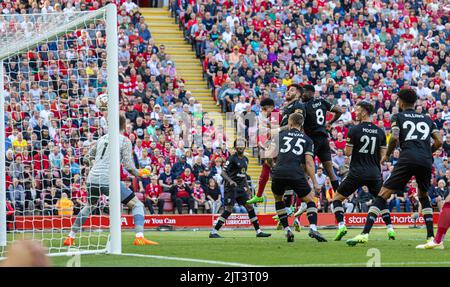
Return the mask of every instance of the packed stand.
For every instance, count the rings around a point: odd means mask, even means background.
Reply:
[[[281,110],[285,102],[285,93],[291,84],[311,84],[315,86],[316,95],[344,108],[345,112],[329,132],[335,170],[340,180],[345,177],[349,169],[349,158],[344,155],[347,133],[355,122],[354,106],[357,102],[364,99],[372,102],[377,113],[373,116],[373,123],[384,129],[389,140],[391,116],[398,112],[396,93],[402,88],[414,88],[420,98],[415,110],[430,115],[445,138],[444,147],[435,154],[433,178],[429,194],[436,209],[440,209],[450,188],[450,174],[447,157],[450,153],[449,121],[450,91],[450,25],[449,20],[450,2],[437,0],[417,1],[341,0],[324,1],[290,0],[219,1],[205,0],[198,3],[180,0],[171,2],[171,10],[204,68],[204,74],[212,91],[212,96],[225,112],[240,112],[244,107],[258,114],[261,110],[260,101],[268,97],[274,100],[277,108]],[[417,188],[413,179],[405,189],[398,192],[389,199],[390,210],[410,212],[418,210]],[[364,188],[345,202],[347,212],[366,212],[374,199]],[[322,212],[327,212],[334,193],[328,178],[319,167],[316,177],[323,187],[321,193],[316,194]],[[382,168],[384,180],[390,175],[399,155],[398,149]],[[327,121],[333,116],[328,113]]]
[[[106,47],[104,26],[101,20],[82,29],[63,35],[56,41],[50,41],[32,50],[10,58],[4,62],[6,74],[5,88],[6,134],[6,176],[8,216],[37,214],[48,215],[76,215],[87,202],[86,181],[89,170],[88,152],[98,138],[107,133],[107,122],[105,116],[95,105],[95,97],[106,92]],[[125,134],[132,142],[136,167],[151,169],[152,177],[139,180],[122,170],[121,177],[144,203],[150,213],[179,212],[177,213],[212,212],[217,213],[222,205],[223,183],[221,175],[223,163],[230,154],[222,136],[215,136],[220,130],[201,110],[191,92],[185,89],[183,80],[177,74],[175,64],[165,50],[164,45],[156,46],[144,18],[139,12],[137,5],[130,0],[123,0],[118,3],[119,69],[119,79],[120,109],[128,119]],[[33,1],[2,1],[0,19],[8,19],[10,27],[16,27],[19,34],[27,21],[33,23],[33,18],[25,14],[73,13],[97,9],[105,5],[108,1]],[[107,212],[108,197],[102,197],[94,213]]]

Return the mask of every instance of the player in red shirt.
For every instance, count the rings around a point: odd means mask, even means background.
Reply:
[[[265,187],[269,179],[272,166],[273,166],[273,158],[263,158],[264,161],[259,179],[258,189],[256,195],[251,199],[247,201],[248,204],[252,204],[262,202],[264,201],[263,195]],[[271,123],[280,123],[281,119],[281,113],[275,107],[274,101],[270,98],[266,98],[261,101],[261,105],[262,109],[261,113],[263,113],[267,120],[271,120],[268,124],[269,128]],[[270,128],[266,134],[259,135],[258,142],[259,146],[264,149],[269,147],[266,145],[270,145]]]

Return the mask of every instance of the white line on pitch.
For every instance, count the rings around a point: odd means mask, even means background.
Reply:
[[[329,263],[319,264],[321,263],[315,264],[303,264],[283,265],[270,265],[273,267],[339,267],[362,266],[366,266],[367,262],[360,262],[358,263]],[[392,266],[413,265],[449,265],[450,261],[446,261],[442,262],[385,262],[381,262],[381,266]]]
[[[191,262],[202,263],[211,264],[224,265],[238,267],[261,267],[258,265],[253,265],[241,263],[231,262],[220,261],[208,260],[189,258],[174,257],[164,256],[152,255],[136,254],[128,253],[124,253],[120,255],[122,256],[126,256],[139,257],[156,259],[165,260],[180,261]]]

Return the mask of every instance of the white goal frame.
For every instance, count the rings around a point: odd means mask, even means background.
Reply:
[[[118,255],[122,253],[121,240],[121,213],[120,190],[120,161],[119,134],[119,92],[118,69],[118,45],[117,22],[117,8],[115,4],[110,4],[98,10],[86,13],[73,21],[60,26],[44,35],[22,42],[17,45],[7,45],[0,50],[0,247],[7,246],[6,217],[6,184],[5,179],[6,175],[5,164],[5,111],[4,106],[5,102],[4,95],[4,60],[14,55],[33,48],[46,41],[50,40],[63,34],[69,29],[75,29],[80,26],[98,19],[105,16],[106,28],[106,38],[107,66],[108,74],[107,81],[108,103],[108,131],[118,136],[110,137],[109,145],[111,154],[111,164],[109,168],[110,180],[110,193],[109,197],[110,211],[109,216],[110,226],[108,242],[105,249],[84,251],[68,249],[68,252],[59,252],[51,254],[52,256],[94,253],[109,253]]]

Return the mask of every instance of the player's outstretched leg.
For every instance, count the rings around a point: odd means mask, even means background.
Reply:
[[[286,213],[288,217],[292,215],[294,212],[294,208],[290,205],[292,204],[293,190],[287,190],[284,195],[280,200],[284,201],[286,212]],[[277,223],[277,230],[281,230],[284,228],[279,220],[278,215],[274,215],[273,218]]]
[[[209,235],[209,238],[221,238],[221,237],[218,233],[218,232],[225,223],[227,219],[231,214],[231,211],[228,209],[231,207],[226,207],[225,209],[218,219],[216,224]]]
[[[253,225],[256,232],[256,237],[270,237],[271,235],[272,234],[262,232],[262,231],[260,228],[258,218],[255,211],[251,205],[245,205],[246,208],[248,213],[249,218]]]
[[[432,241],[434,239],[433,218],[433,210],[427,193],[425,193],[425,196],[419,198],[419,201],[422,207],[422,215],[425,221],[426,228],[427,232],[427,237],[428,241]]]
[[[307,210],[307,206],[306,202],[301,202],[301,203],[298,209],[294,214],[295,219],[294,220],[294,225],[295,231],[300,232],[301,228],[300,220],[299,219],[302,214]]]
[[[120,184],[121,199],[121,203],[127,206],[129,210],[132,210],[135,228],[135,236],[134,245],[158,245],[158,243],[144,238],[144,204],[135,196],[134,192],[130,189],[122,182]]]
[[[285,207],[286,205],[286,210],[288,217],[292,215],[293,214],[295,210],[294,206],[292,206],[293,202],[294,195],[294,191],[292,190],[287,190],[285,193],[284,197]]]
[[[88,194],[89,198],[88,203],[78,214],[75,221],[72,226],[69,234],[66,238],[64,242],[64,246],[71,246],[75,244],[75,239],[76,235],[81,229],[84,224],[92,213],[92,207],[97,205],[98,200],[101,194],[101,189],[107,187],[104,187],[88,183]]]
[[[132,210],[134,221],[135,227],[135,231],[136,235],[135,236],[134,245],[158,245],[158,243],[147,239],[144,236],[144,206],[142,202],[134,196],[126,205]]]
[[[287,211],[289,215],[292,213],[291,205],[292,207],[293,191],[291,190],[287,190],[285,195],[284,196],[284,200],[283,198],[286,207],[287,209],[291,209],[291,210],[291,212]]]
[[[438,227],[437,231],[436,236],[433,241],[431,240],[424,244],[419,245],[415,248],[420,249],[444,249],[444,247],[443,242],[448,229],[449,229],[450,225],[450,201],[446,201],[443,206],[441,212],[439,216]]]
[[[314,202],[315,201],[310,201],[308,202],[307,203],[307,214],[308,220],[310,224],[310,230],[308,236],[315,239],[320,242],[327,242],[326,238],[324,237],[318,232],[317,227],[317,208]]]
[[[326,172],[330,179],[331,184],[334,191],[337,192],[337,191],[339,187],[339,182],[335,174],[332,161],[325,161],[327,162],[323,162],[324,167]]]
[[[338,223],[338,230],[336,235],[334,239],[336,241],[340,241],[347,233],[347,229],[344,220],[344,209],[341,200],[335,199],[332,203],[332,212],[334,213],[336,220]]]
[[[276,210],[279,220],[280,223],[284,229],[286,234],[287,241],[290,242],[294,242],[294,235],[291,230],[289,226],[288,219],[288,215],[287,215],[284,201],[280,200],[281,201],[276,201],[275,206]]]
[[[81,229],[81,228],[91,214],[91,206],[87,205],[89,206],[86,206],[81,210],[77,216],[75,221],[71,228],[71,230],[69,234],[66,238],[64,242],[65,247],[66,246],[71,246],[75,244],[75,239],[76,235]]]
[[[386,224],[387,230],[388,239],[391,240],[395,240],[396,238],[396,234],[393,227],[391,219],[391,217],[389,209],[385,208],[387,209],[381,210],[381,215],[384,222]]]
[[[368,242],[369,234],[378,216],[381,214],[381,210],[387,209],[386,208],[386,201],[383,197],[379,196],[374,200],[374,204],[369,208],[369,210],[364,228],[362,233],[353,238],[346,241],[347,245],[352,246],[354,246],[358,244],[364,244]]]
[[[261,203],[265,201],[264,200],[263,194],[265,189],[265,187],[270,177],[270,166],[266,163],[264,163],[262,167],[261,173],[259,179],[257,194],[245,203],[249,204]]]

